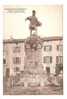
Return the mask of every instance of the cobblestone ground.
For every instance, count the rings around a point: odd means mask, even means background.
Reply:
[[[46,85],[48,86],[40,87],[29,87],[25,88],[21,86],[16,86],[12,88],[8,88],[5,90],[4,91],[4,95],[63,95],[63,88],[61,87],[59,87],[51,85]]]
[[[60,85],[56,85],[54,82],[54,84],[50,82],[49,84],[47,80],[47,82],[48,83],[43,86],[43,87],[39,85],[38,86],[34,86],[30,87],[32,86],[25,87],[19,84],[20,85],[16,85],[16,84],[12,86],[8,85],[12,82],[9,80],[7,85],[7,82],[4,78],[4,82],[3,85],[4,83],[3,88],[3,94],[6,95],[63,95],[63,80],[60,80],[59,84],[60,82]],[[52,78],[50,78],[49,81],[51,81],[50,79]],[[53,81],[55,80],[52,80],[52,82]],[[59,81],[59,80],[58,79],[58,81]],[[9,81],[10,81],[10,82],[9,83]]]

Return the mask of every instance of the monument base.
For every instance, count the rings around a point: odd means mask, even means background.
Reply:
[[[39,73],[34,74],[36,73],[32,73],[24,72],[23,75],[22,79],[21,79],[24,84],[24,87],[30,87],[35,86],[33,87],[38,86],[44,86],[45,85],[45,81],[46,75],[45,73],[39,74],[41,73],[37,74]]]
[[[25,84],[24,83],[25,88],[27,86],[38,86],[42,85],[43,87],[44,83],[45,73],[44,72],[44,68],[42,64],[42,39],[38,36],[36,34],[32,34],[31,36],[26,39],[25,44],[25,62],[24,67],[23,80]]]

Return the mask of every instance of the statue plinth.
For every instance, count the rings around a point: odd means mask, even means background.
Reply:
[[[25,44],[25,68],[24,68],[26,72],[35,73],[41,73],[42,70],[43,72],[42,59],[42,41],[40,37],[36,35],[32,34],[34,35],[32,35],[28,38],[26,39]]]
[[[23,78],[24,82],[25,84],[25,82],[29,84],[39,84],[43,83],[42,80],[44,80],[44,68],[42,64],[42,41],[40,37],[36,35],[32,34],[29,38],[26,39],[25,44],[25,59],[24,70],[24,74]]]

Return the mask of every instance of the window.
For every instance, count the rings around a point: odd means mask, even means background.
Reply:
[[[45,56],[44,59],[44,63],[52,63],[52,56]]]
[[[57,45],[57,51],[62,51],[63,50],[63,46],[61,45]]]
[[[50,74],[50,67],[46,67],[46,70],[47,74]]]
[[[62,64],[63,62],[63,57],[61,56],[56,56],[56,63],[58,64]]]
[[[15,67],[14,70],[15,72],[19,72],[19,67]]]
[[[52,46],[50,45],[46,46],[44,46],[44,51],[51,51],[52,50]]]
[[[10,75],[10,69],[8,68],[6,68],[6,78],[8,79]]]
[[[16,53],[16,52],[20,52],[20,48],[21,47],[17,46],[13,48],[13,52]]]
[[[3,59],[3,64],[6,64],[6,59]]]
[[[21,64],[21,58],[19,57],[14,57],[13,59],[13,63],[16,64]]]

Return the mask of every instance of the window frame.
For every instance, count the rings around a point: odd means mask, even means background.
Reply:
[[[21,57],[13,57],[13,64],[18,64],[16,65],[21,64]]]
[[[63,51],[63,45],[57,45],[57,51]]]
[[[56,56],[56,64],[62,64],[63,62],[63,56]],[[61,62],[61,60],[62,60],[62,61]]]
[[[47,64],[51,64],[52,62],[52,56],[44,56],[43,60],[44,58],[44,62],[42,63]]]
[[[52,45],[48,45],[44,46],[44,51],[51,51],[52,49]]]

